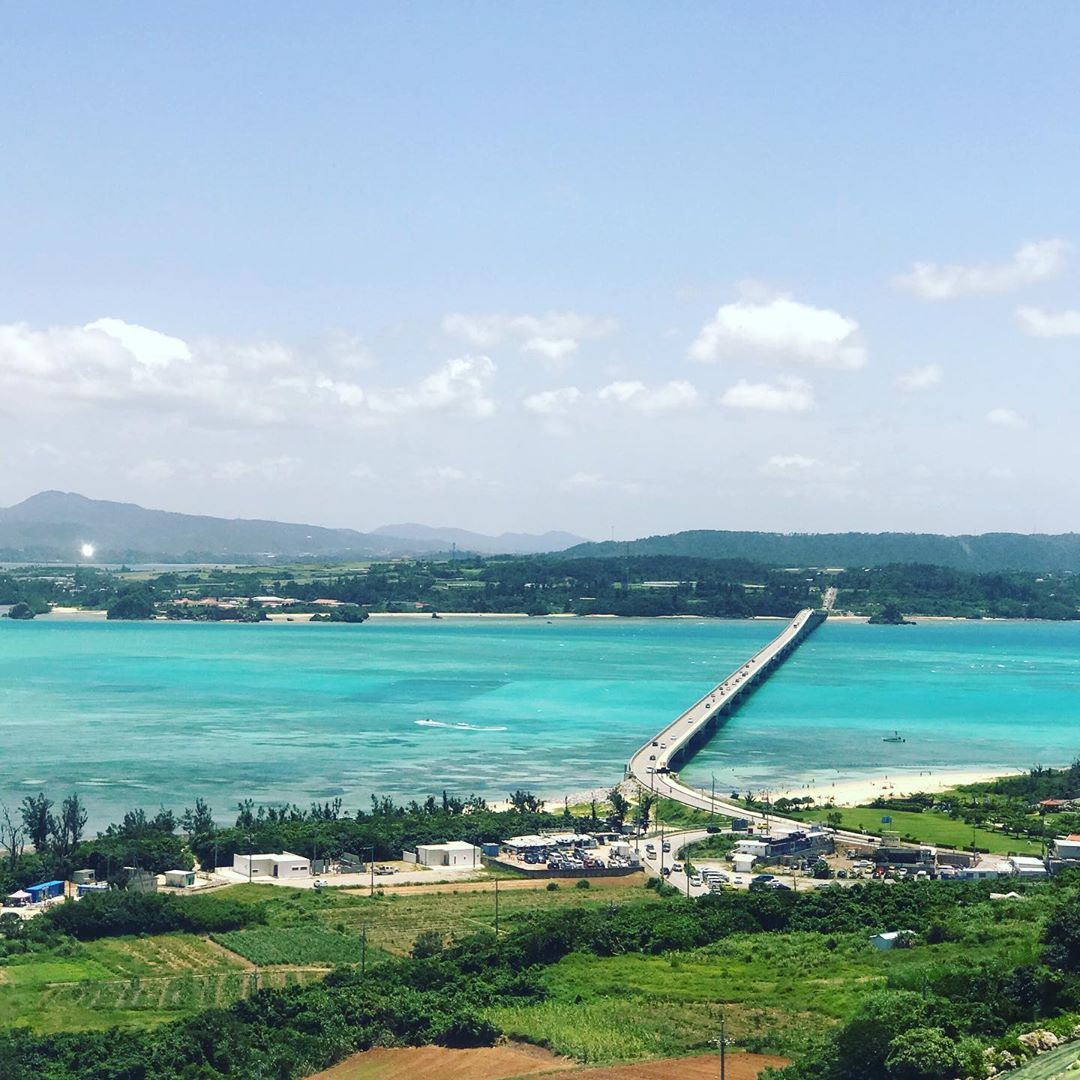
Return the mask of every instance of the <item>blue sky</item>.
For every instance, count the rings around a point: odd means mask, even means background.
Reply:
[[[8,12],[0,64],[0,419],[5,427],[0,505],[50,486],[185,511],[288,518],[364,528],[407,519],[490,530],[564,528],[603,538],[694,528],[1068,531],[1074,528],[1079,456],[1073,433],[1080,342],[1079,75],[1074,60],[1080,13],[1072,4],[954,5],[324,4],[310,12],[288,5],[68,5]]]

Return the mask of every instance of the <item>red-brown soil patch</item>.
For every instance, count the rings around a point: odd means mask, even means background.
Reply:
[[[513,1080],[517,1078],[557,1074],[583,1080],[668,1080],[676,1074],[681,1080],[716,1080],[719,1071],[717,1054],[606,1067],[580,1067],[545,1050],[524,1043],[486,1048],[459,1050],[433,1046],[395,1049],[376,1049],[354,1055],[311,1080]],[[766,1055],[730,1053],[726,1062],[726,1080],[755,1080],[766,1067],[788,1065],[788,1059]]]
[[[681,1080],[716,1080],[719,1074],[719,1062],[716,1053],[688,1058],[668,1059],[618,1066],[581,1069],[570,1074],[576,1080],[665,1080],[676,1076]],[[730,1053],[726,1056],[725,1080],[755,1080],[766,1067],[778,1067],[789,1064],[789,1059],[769,1055]]]
[[[435,1046],[371,1050],[352,1055],[336,1066],[316,1076],[313,1080],[427,1080],[499,1080],[556,1072],[572,1068],[574,1063],[540,1048],[525,1043],[473,1049],[451,1049]]]

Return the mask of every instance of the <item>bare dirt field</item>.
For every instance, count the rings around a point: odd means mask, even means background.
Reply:
[[[331,1069],[317,1075],[313,1080],[427,1080],[498,1080],[564,1071],[573,1067],[573,1063],[540,1048],[521,1044],[485,1048],[456,1050],[433,1046],[395,1049],[376,1049],[353,1055]]]
[[[687,1058],[670,1059],[619,1066],[579,1069],[571,1074],[575,1079],[588,1080],[669,1080],[673,1076],[677,1076],[682,1080],[715,1080],[719,1072],[718,1057],[715,1053]],[[725,1080],[755,1080],[766,1067],[779,1067],[789,1063],[788,1059],[776,1056],[739,1053],[729,1053],[726,1059]]]
[[[489,1048],[454,1050],[435,1046],[397,1049],[378,1049],[356,1054],[331,1069],[319,1074],[314,1080],[513,1080],[517,1078],[558,1074],[586,1080],[667,1080],[675,1074],[682,1080],[715,1080],[718,1074],[718,1059],[715,1054],[606,1067],[582,1067],[538,1047],[516,1044]],[[732,1053],[726,1057],[726,1080],[755,1080],[766,1067],[788,1064],[787,1059],[768,1055]]]
[[[483,881],[471,880],[458,883],[448,882],[428,884],[378,885],[388,893],[392,890],[396,894],[413,896],[427,894],[448,893],[493,892],[496,886],[494,880]],[[519,879],[500,879],[498,886],[499,891],[536,890],[545,890],[550,880],[554,881],[563,889],[574,888],[579,878],[566,878]],[[620,888],[643,885],[645,877],[642,872],[617,877],[588,878],[591,889]],[[365,888],[340,890],[346,893],[368,896],[369,890]]]

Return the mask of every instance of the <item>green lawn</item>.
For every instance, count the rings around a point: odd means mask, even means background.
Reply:
[[[904,811],[893,811],[867,807],[840,808],[835,811],[841,815],[843,828],[878,835],[884,830],[898,833],[903,837],[910,837],[922,843],[950,846],[970,850],[973,842],[973,828],[963,822],[933,811],[918,812]],[[998,854],[1042,854],[1042,845],[1036,841],[1015,838],[983,828],[974,828],[974,842],[979,849]],[[791,815],[804,820],[825,821],[832,810],[820,808]],[[881,819],[884,815],[892,818],[891,823],[883,824]]]

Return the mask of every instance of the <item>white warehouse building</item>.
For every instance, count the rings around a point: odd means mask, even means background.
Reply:
[[[478,867],[482,865],[480,848],[462,840],[438,844],[416,845],[416,861],[419,865],[455,867]]]
[[[310,877],[310,861],[304,857],[288,852],[243,855],[239,854],[234,855],[233,871],[252,880],[270,878],[281,880]]]

